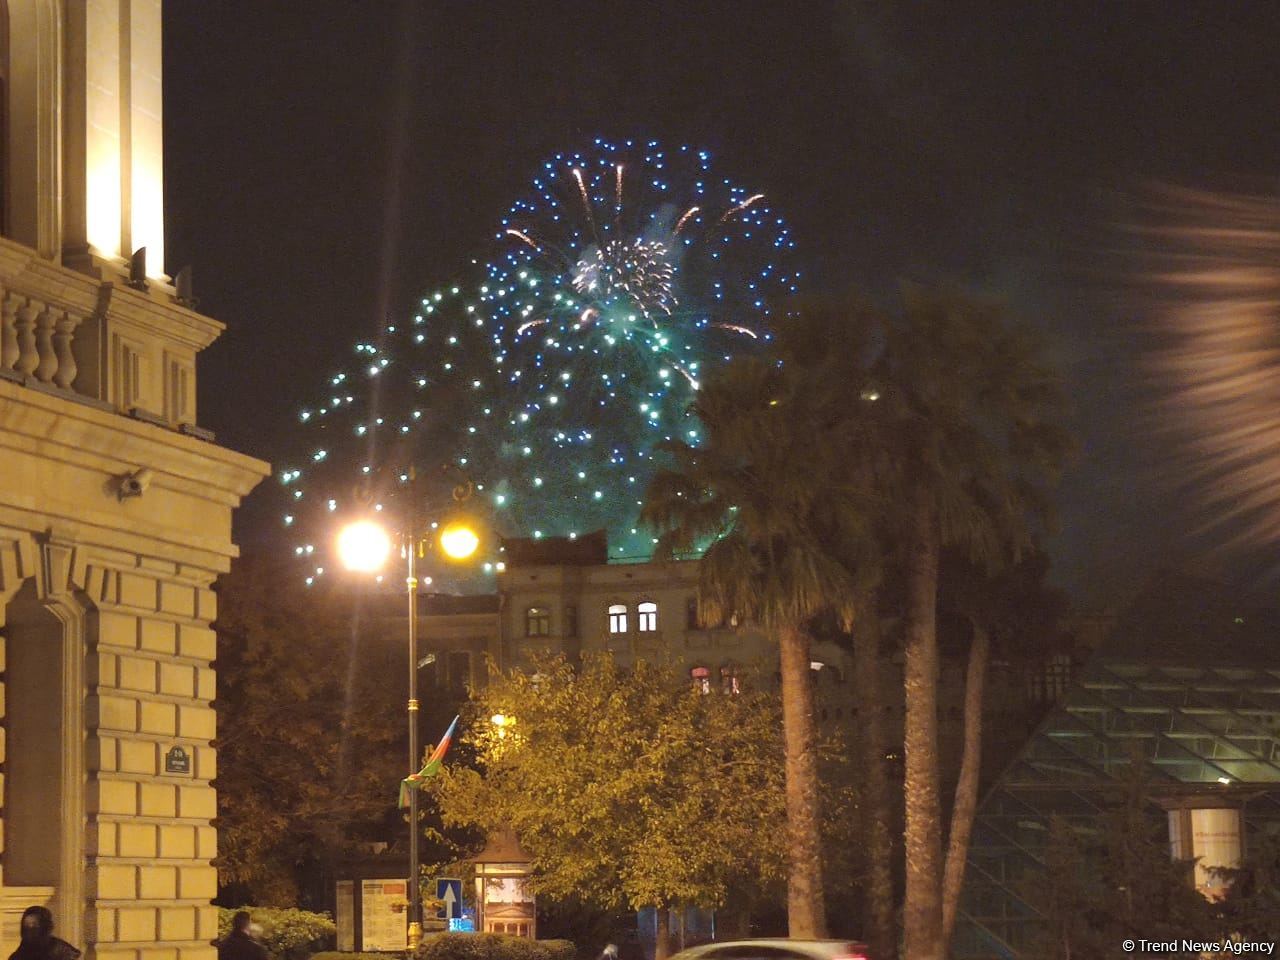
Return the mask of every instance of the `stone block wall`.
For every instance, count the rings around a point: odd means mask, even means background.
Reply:
[[[194,576],[173,564],[153,562],[150,569],[89,568],[86,586],[98,609],[91,621],[86,667],[87,795],[86,879],[88,903],[85,930],[99,960],[209,960],[218,919],[210,901],[216,894],[216,796],[212,783],[216,772],[214,695],[216,640],[210,625],[217,612],[209,576]],[[169,772],[165,757],[176,747],[186,754],[189,772]]]

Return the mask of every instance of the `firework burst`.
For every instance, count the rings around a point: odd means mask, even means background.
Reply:
[[[306,466],[284,471],[295,502],[291,517],[342,513],[351,506],[351,480],[376,473],[378,464],[449,460],[475,477],[477,496],[505,535],[571,536],[606,527],[615,558],[646,558],[653,542],[635,522],[658,442],[676,437],[697,443],[699,427],[687,411],[702,376],[738,352],[756,350],[769,339],[770,323],[799,284],[790,232],[763,197],[713,174],[708,153],[685,148],[667,152],[657,144],[596,142],[590,151],[559,155],[543,165],[529,195],[515,202],[495,235],[497,248],[478,281],[431,294],[411,321],[388,324],[381,342],[358,346],[359,365],[337,375],[333,383],[349,385],[303,417],[316,443]],[[318,542],[315,534],[299,539],[303,557]],[[393,485],[404,470],[389,473]]]

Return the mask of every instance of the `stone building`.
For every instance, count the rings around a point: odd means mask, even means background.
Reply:
[[[457,693],[484,680],[487,659],[503,669],[524,665],[535,650],[575,657],[594,652],[609,652],[623,665],[636,660],[670,658],[682,665],[694,684],[707,691],[732,690],[746,672],[754,670],[773,680],[776,676],[776,647],[767,634],[755,625],[703,623],[697,613],[698,562],[609,563],[604,532],[579,538],[515,539],[504,541],[503,566],[496,576],[496,593],[474,596],[423,595],[420,604],[423,644],[436,655],[425,679],[430,685]],[[817,682],[819,721],[832,722],[851,718],[845,692],[851,688],[849,653],[832,641],[816,640],[811,654]]]
[[[0,672],[0,956],[16,947],[17,916],[30,903],[52,906],[61,936],[87,949],[88,960],[197,960],[211,957],[215,926],[215,806],[213,582],[233,558],[231,511],[268,471],[267,465],[218,447],[196,419],[196,355],[219,335],[223,325],[194,311],[164,272],[160,0],[0,0],[0,185]]]
[[[439,706],[430,722],[440,726],[469,687],[484,682],[487,661],[505,669],[526,664],[532,651],[548,651],[572,658],[594,651],[610,651],[620,663],[658,656],[673,658],[688,672],[690,682],[707,691],[732,690],[745,671],[777,683],[777,644],[756,624],[703,624],[697,614],[698,561],[609,563],[603,534],[578,537],[504,540],[503,561],[492,593],[464,596],[425,594],[420,597],[421,649],[433,661],[423,668],[427,710]],[[1072,656],[1061,653],[1031,669],[997,661],[991,665],[986,692],[986,744],[983,766],[995,773],[1023,742],[1039,718],[1065,690],[1072,673]],[[852,653],[848,645],[819,637],[812,646],[818,729],[856,731],[861,710],[854,693]],[[953,783],[961,757],[966,656],[943,652],[939,694],[939,730],[944,782]],[[904,710],[902,657],[886,657],[881,665],[886,757],[896,769],[900,762]],[[400,670],[405,625],[398,605],[380,630],[386,671]]]

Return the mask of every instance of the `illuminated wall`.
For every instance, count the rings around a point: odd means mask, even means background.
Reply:
[[[147,247],[147,277],[164,280],[161,0],[8,0],[5,178],[7,182],[5,235],[80,270],[118,270],[138,248]]]

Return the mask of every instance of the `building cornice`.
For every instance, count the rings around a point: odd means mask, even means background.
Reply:
[[[0,378],[0,461],[16,473],[0,490],[0,516],[5,524],[39,531],[55,526],[74,527],[86,541],[130,544],[130,549],[155,555],[182,550],[190,563],[206,564],[237,553],[225,533],[214,537],[201,535],[200,514],[213,508],[230,512],[271,470],[267,463],[179,433],[106,410],[75,395],[32,389]],[[143,468],[153,473],[147,490],[141,497],[122,499],[119,495],[121,478]],[[40,478],[55,475],[67,492],[65,501],[53,497]]]
[[[198,352],[208,346],[226,329],[224,324],[179,304],[167,285],[152,282],[148,290],[133,289],[116,276],[106,280],[61,265],[41,257],[34,249],[0,236],[0,285],[81,315],[103,315],[109,308],[115,316],[136,326],[141,332],[177,342]]]

